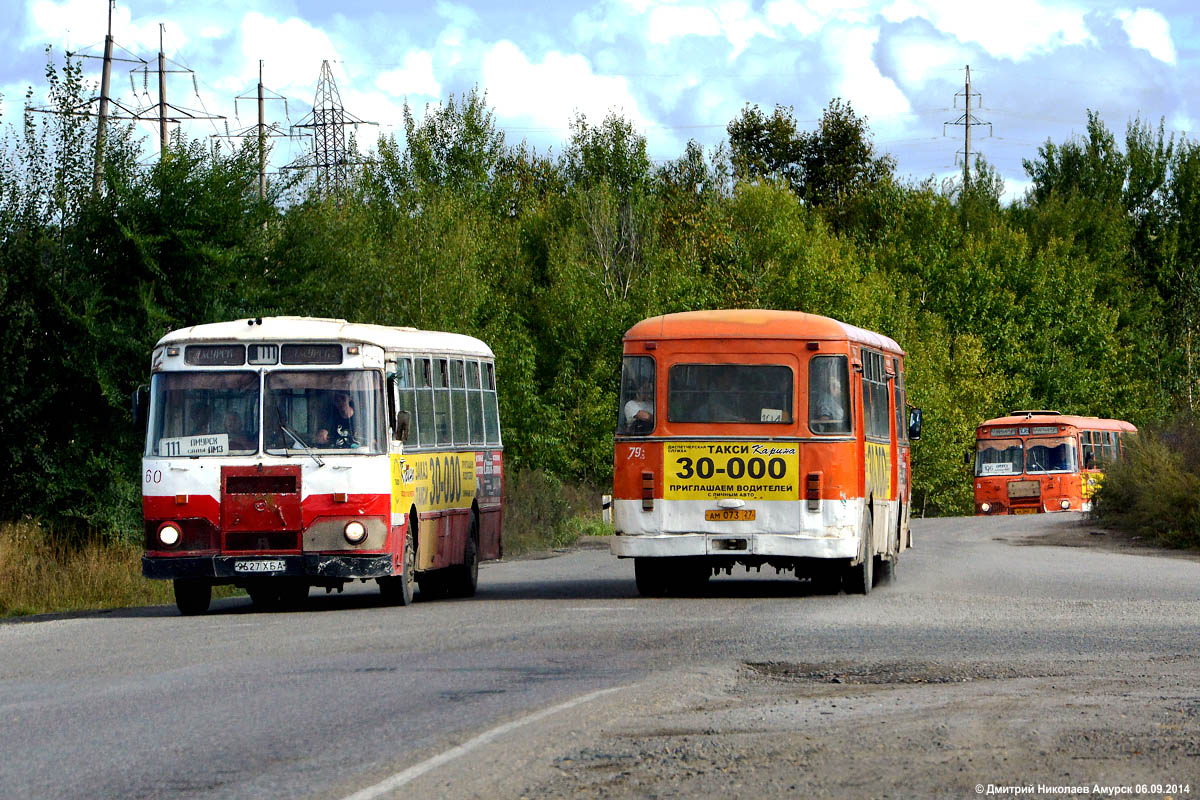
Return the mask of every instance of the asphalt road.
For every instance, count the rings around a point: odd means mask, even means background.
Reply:
[[[1057,771],[1044,780],[1141,781],[1140,765],[1152,765],[1160,782],[1190,782],[1190,794],[1200,794],[1200,564],[1194,559],[1109,547],[1036,545],[1041,536],[1093,545],[1078,514],[1035,517],[914,521],[916,548],[902,557],[896,582],[862,596],[812,594],[795,578],[765,573],[716,578],[702,597],[647,599],[636,596],[632,565],[598,549],[581,549],[546,558],[484,564],[475,599],[381,606],[372,583],[339,595],[315,594],[304,612],[257,613],[245,599],[217,601],[209,616],[183,618],[170,606],[0,623],[0,797],[240,798],[421,796],[602,797],[973,796],[972,785],[1019,785],[1044,776],[1022,759],[1040,752]],[[888,743],[868,745],[855,761],[897,764],[866,784],[844,783],[840,736],[855,741],[885,717],[897,726]],[[1067,741],[1112,729],[1131,736],[1101,748]],[[1096,691],[1096,718],[1086,725],[1063,722],[1091,707],[1078,699]],[[1058,705],[1054,716],[1038,721],[1034,694]],[[1015,742],[1002,758],[985,756],[1005,734]],[[762,727],[780,732],[769,742],[746,737]],[[1115,703],[1126,722],[1113,723],[1101,707]],[[973,730],[991,716],[1008,728]],[[959,736],[960,765],[944,740]],[[802,767],[772,770],[788,756]],[[1016,732],[1020,719],[1034,735]]]

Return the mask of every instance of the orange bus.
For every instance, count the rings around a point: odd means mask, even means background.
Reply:
[[[899,554],[910,545],[910,440],[920,435],[920,409],[906,415],[902,350],[893,339],[825,317],[799,312],[767,310],[719,310],[670,314],[643,320],[625,333],[614,469],[612,554],[633,559],[637,589],[645,596],[700,589],[715,572],[767,566],[815,580],[827,589],[867,594],[876,582],[892,578]]]
[[[1090,511],[1092,497],[1103,479],[1102,466],[1120,457],[1124,448],[1124,437],[1135,434],[1137,429],[1131,424],[1121,420],[1065,415],[1055,411],[1013,411],[1009,416],[984,421],[976,430],[975,478],[975,515],[1019,514],[1064,511]]]

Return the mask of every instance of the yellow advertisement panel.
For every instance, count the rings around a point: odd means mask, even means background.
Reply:
[[[664,444],[663,498],[669,500],[737,498],[771,500],[797,500],[799,496],[799,446],[795,443],[745,442],[720,443],[682,442],[669,442]]]
[[[439,453],[394,455],[391,458],[392,470],[392,510],[402,512],[414,503],[420,512],[469,507],[476,496],[476,454],[472,452]]]
[[[889,444],[883,444],[867,441],[865,450],[868,493],[874,493],[878,499],[893,499],[891,480],[891,448]]]

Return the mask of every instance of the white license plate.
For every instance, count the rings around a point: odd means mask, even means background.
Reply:
[[[286,570],[284,561],[280,560],[239,560],[234,562],[234,571],[245,573],[263,573],[282,572]]]

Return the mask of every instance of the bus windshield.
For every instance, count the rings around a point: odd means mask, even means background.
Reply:
[[[381,377],[377,372],[368,370],[323,371],[277,371],[266,374],[264,411],[266,452],[279,455],[308,452],[313,449],[360,454],[376,454],[385,452],[385,437],[383,427],[383,395]]]
[[[718,423],[791,423],[793,419],[793,372],[787,366],[715,364],[676,364],[669,370],[668,419],[673,422]]]
[[[1010,475],[1021,474],[1023,465],[1023,443],[1019,438],[1010,439],[994,439],[978,441],[975,474],[977,476]]]
[[[159,372],[152,377],[151,408],[144,455],[148,457],[188,456],[192,457],[253,454],[258,450],[259,375],[254,372]]]
[[[1026,462],[1026,473],[1073,472],[1078,471],[1077,446],[1074,438],[1070,437],[1027,439]]]

